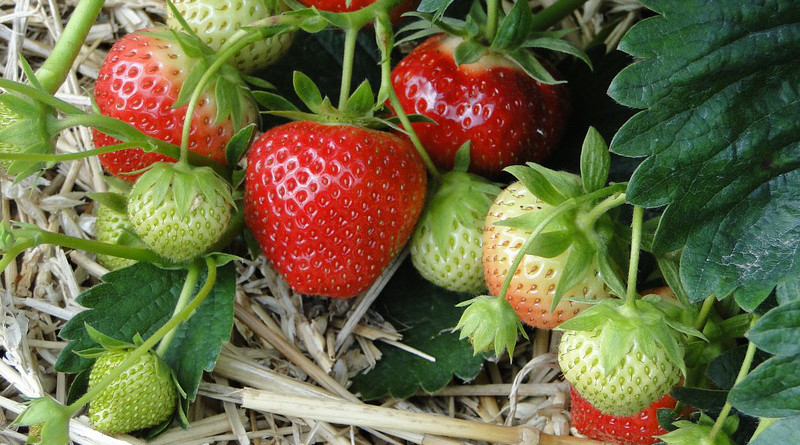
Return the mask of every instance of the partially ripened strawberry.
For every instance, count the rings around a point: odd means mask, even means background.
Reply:
[[[393,134],[349,125],[330,125],[307,121],[298,121],[276,127],[262,135],[249,150],[245,187],[245,219],[265,255],[294,290],[301,293],[343,298],[353,297],[364,291],[373,283],[410,236],[425,201],[426,175],[422,161],[409,142]]]
[[[173,0],[175,7],[197,36],[212,49],[217,50],[237,31],[254,22],[283,12],[279,1],[251,0]],[[279,35],[257,41],[241,50],[231,61],[237,68],[245,72],[250,72],[267,67],[285,54],[291,45],[293,33],[284,33]],[[172,29],[182,30],[170,7],[167,17],[167,23]]]
[[[564,129],[569,106],[564,85],[548,85],[535,80],[512,61],[494,53],[487,53],[473,63],[457,65],[454,59],[454,50],[464,40],[455,36],[438,35],[427,40],[413,50],[392,71],[393,86],[405,111],[425,115],[437,123],[415,123],[414,127],[424,146],[437,166],[447,170],[452,168],[456,150],[467,140],[472,141],[471,160],[471,171],[487,176],[496,176],[504,167],[529,161],[541,161],[556,147]]]
[[[129,230],[134,230],[126,213],[118,211],[112,207],[99,203],[97,208],[96,231],[96,237],[98,241],[111,244],[117,244],[122,236]],[[117,257],[111,255],[97,254],[97,261],[109,270],[117,270],[135,264],[135,260]]]
[[[106,434],[121,434],[156,425],[169,419],[175,409],[177,401],[177,391],[170,368],[154,352],[149,352],[144,355],[91,401],[89,407],[89,418],[94,428]],[[106,351],[98,357],[90,372],[89,383],[90,390],[126,358],[130,350]]]
[[[592,439],[620,445],[649,445],[658,442],[656,436],[668,433],[659,424],[657,414],[659,408],[674,409],[677,402],[672,396],[666,394],[643,410],[630,416],[617,416],[603,413],[593,406],[571,386],[570,390],[571,402],[570,415],[572,425],[582,434]]]
[[[200,60],[188,56],[177,42],[162,37],[164,29],[136,31],[119,39],[112,47],[99,71],[94,93],[94,98],[101,114],[119,119],[134,126],[147,135],[179,145],[187,106],[174,108],[182,87],[190,71]],[[188,145],[190,150],[221,163],[225,163],[225,146],[236,131],[233,120],[227,116],[217,123],[219,105],[212,84],[206,88],[193,114],[191,131]],[[130,149],[100,155],[101,164],[111,173],[129,181],[134,181],[137,176],[123,174],[143,169],[157,161],[167,161],[171,159],[155,152],[145,152],[140,149]],[[254,122],[257,116],[255,106],[248,97],[240,97],[242,117],[245,123]],[[116,139],[95,130],[94,141],[96,146],[101,147],[118,143]]]
[[[299,0],[303,5],[315,7],[320,10],[340,13],[356,11],[374,3],[377,0]],[[390,13],[390,17],[393,23],[397,23],[401,18],[402,14],[414,10],[420,2],[419,0],[407,0],[394,7]]]
[[[206,252],[222,237],[228,226],[232,213],[231,209],[233,202],[229,185],[208,167],[192,168],[182,163],[174,164],[158,163],[146,172],[138,179],[130,193],[127,206],[128,218],[134,230],[150,249],[173,262],[180,262],[192,259]]]
[[[527,254],[517,269],[505,297],[523,322],[531,326],[550,329],[586,309],[589,305],[572,301],[571,298],[590,299],[606,299],[610,295],[595,265],[575,286],[565,290],[563,297],[552,312],[551,305],[569,253],[565,251],[551,259]],[[500,221],[551,210],[552,206],[539,199],[519,181],[507,187],[495,200],[486,217],[483,235],[483,255],[485,278],[490,294],[497,296],[516,256],[521,254],[520,249],[532,232],[523,229],[496,225]],[[565,229],[556,222],[550,227],[554,230]]]

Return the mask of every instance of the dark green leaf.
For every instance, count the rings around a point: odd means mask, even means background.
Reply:
[[[360,117],[365,115],[371,111],[375,104],[374,94],[368,81],[364,80],[353,93],[347,101],[345,110],[349,115]]]
[[[787,445],[787,439],[800,437],[800,416],[779,419],[773,424],[763,431],[756,437],[749,442],[749,445]]]
[[[564,252],[572,243],[575,238],[571,231],[565,230],[556,230],[558,231],[545,232],[538,235],[526,253],[527,254],[547,258],[552,258],[557,256]]]
[[[703,410],[719,410],[724,406],[729,391],[704,389],[691,387],[674,387],[670,394],[676,399],[688,405]]]
[[[527,1],[517,1],[507,15],[501,21],[498,26],[497,31],[492,42],[492,48],[502,50],[516,48],[526,41],[531,30],[531,26],[533,21],[533,14]]]
[[[486,52],[487,48],[474,40],[467,39],[457,45],[453,54],[454,60],[457,65],[461,65],[470,64],[478,61]]]
[[[243,157],[249,147],[256,128],[256,124],[251,124],[239,130],[230,140],[226,146],[226,150],[225,151],[227,164],[230,166],[236,166],[241,158]]]
[[[90,339],[83,324],[89,324],[99,331],[121,341],[131,342],[137,333],[146,339],[170,318],[181,291],[186,275],[186,270],[164,270],[147,263],[141,262],[127,268],[112,272],[104,276],[104,282],[91,288],[79,296],[77,302],[87,309],[73,317],[61,330],[60,337],[70,341],[59,356],[55,366],[59,371],[74,373],[82,371],[90,367],[93,361],[79,356],[73,352],[95,347],[96,343]],[[188,321],[179,327],[163,358],[175,371],[178,381],[190,400],[194,399],[202,372],[212,370],[223,342],[229,339],[233,321],[233,300],[235,292],[235,270],[233,264],[219,268],[217,280],[210,294]],[[205,281],[205,274],[201,274],[197,289]]]
[[[745,310],[751,312],[755,310],[758,306],[768,298],[774,288],[774,284],[768,284],[765,286],[751,286],[741,287],[735,290],[734,297],[739,306]],[[719,294],[718,298],[722,296]]]
[[[793,278],[779,284],[776,288],[776,296],[779,304],[786,304],[790,302],[800,300],[800,278]]]
[[[600,189],[606,185],[610,168],[610,156],[607,145],[600,134],[594,127],[590,127],[585,137],[581,153],[581,175],[584,191],[590,193]]]
[[[365,374],[354,376],[351,391],[360,393],[365,400],[376,399],[388,394],[396,398],[404,398],[413,394],[421,388],[428,392],[434,392],[446,386],[454,376],[468,380],[474,378],[480,370],[483,360],[482,356],[474,356],[472,346],[466,341],[458,341],[458,334],[450,332],[457,323],[463,311],[455,306],[464,299],[464,295],[443,290],[420,277],[407,261],[396,273],[373,307],[396,326],[404,327],[402,342],[436,358],[436,362],[431,362],[391,346],[378,344],[383,356],[374,369]]]
[[[422,0],[417,10],[424,13],[431,13],[435,19],[439,18],[444,14],[446,10],[455,0]]]
[[[715,358],[709,365],[707,369],[706,374],[713,383],[720,388],[727,390],[733,387],[739,371],[742,366],[746,353],[747,345],[741,345],[741,346],[728,350]],[[769,357],[766,353],[757,353],[752,364],[750,369],[754,368]]]
[[[696,301],[710,295],[725,296],[740,287],[759,290],[800,273],[800,193],[800,122],[797,104],[800,99],[800,10],[791,2],[746,2],[727,0],[710,3],[696,0],[677,2],[650,0],[647,5],[662,15],[638,23],[622,40],[619,48],[642,60],[623,71],[612,84],[609,94],[626,106],[646,109],[627,122],[612,141],[612,150],[627,157],[646,157],[633,176],[628,188],[628,199],[633,203],[647,207],[667,206],[655,242],[655,252],[669,252],[686,245],[681,262],[681,275],[688,294]],[[754,299],[746,301],[751,308],[758,305]]]
[[[306,75],[299,71],[295,71],[293,77],[293,83],[295,91],[299,99],[306,105],[308,109],[314,112],[319,111],[323,101],[322,95],[317,87],[311,79]]]
[[[747,334],[748,339],[756,344],[760,349],[776,355],[800,355],[800,300],[777,307],[770,311],[757,321],[755,325]]]
[[[89,378],[91,369],[87,368],[75,375],[69,388],[66,401],[66,404],[71,404],[80,398],[88,389]]]
[[[772,358],[763,363],[731,390],[729,401],[736,408],[743,412],[754,416],[765,417],[784,417],[800,415],[800,364],[800,355],[791,357],[778,357]]]

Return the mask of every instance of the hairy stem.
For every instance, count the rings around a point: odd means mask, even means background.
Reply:
[[[52,94],[56,92],[65,80],[88,34],[104,4],[104,0],[81,0],[73,12],[63,32],[50,55],[35,74],[36,78],[43,88]]]
[[[412,143],[423,161],[430,175],[437,180],[441,178],[441,174],[432,161],[415,131],[394,90],[391,79],[391,50],[394,44],[394,35],[391,29],[384,24],[389,23],[388,12],[384,11],[379,11],[376,15],[376,32],[379,46],[381,50],[382,57],[381,64],[381,91],[385,91],[388,96],[391,105],[400,120]]]
[[[132,143],[120,143],[90,150],[82,151],[74,153],[53,154],[43,153],[0,153],[0,160],[4,160],[19,161],[17,160],[40,162],[62,162],[82,159],[98,155],[126,149],[137,148],[142,144]]]
[[[571,14],[575,10],[588,0],[560,0],[534,15],[531,29],[537,31],[543,31],[556,24]]]
[[[600,198],[622,192],[625,188],[625,184],[615,184],[577,198],[570,198],[551,210],[551,212],[531,233],[515,257],[506,275],[497,298],[505,298],[515,272],[521,263],[525,255],[536,238],[550,223],[563,214],[587,202]]]
[[[734,387],[744,379],[750,371],[756,351],[756,346],[753,342],[749,342],[745,357],[734,384]],[[709,443],[713,443],[717,435],[721,430],[727,417],[731,411],[732,407],[727,400],[720,414],[716,420],[708,436]],[[751,322],[751,327],[755,325],[759,318],[759,316],[753,313],[753,318]]]
[[[208,269],[208,276],[205,283],[194,299],[179,312],[174,315],[150,337],[134,350],[128,354],[126,358],[78,400],[68,406],[73,415],[104,390],[145,354],[160,340],[183,322],[189,319],[194,312],[210,293],[216,280],[216,264],[214,259],[209,257],[205,259]]]
[[[345,33],[345,38],[342,63],[342,71],[340,91],[338,106],[339,110],[343,111],[345,107],[350,94],[350,90],[352,79],[353,67],[356,43],[359,31],[359,28],[348,28]]]
[[[118,257],[159,264],[163,264],[164,260],[159,256],[148,249],[117,245],[73,237],[66,235],[42,230],[38,235],[38,244],[49,244],[101,254],[109,255]]]
[[[198,262],[194,262],[189,268],[184,284],[173,312],[173,317],[175,316],[183,310],[189,301],[199,278],[200,269],[200,265]],[[156,353],[159,357],[163,357],[167,351],[172,340],[177,330],[177,327],[167,333],[158,345]]]
[[[633,212],[631,244],[630,259],[627,279],[626,300],[626,304],[633,305],[636,298],[636,288],[641,244],[643,216],[643,208],[638,206],[634,206]]]
[[[609,196],[598,204],[587,213],[583,217],[581,222],[584,227],[589,228],[593,227],[597,220],[604,214],[610,210],[624,204],[626,199],[626,194],[623,193],[615,196]]]

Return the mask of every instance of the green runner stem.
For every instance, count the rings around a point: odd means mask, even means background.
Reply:
[[[499,10],[499,0],[487,0],[487,15],[486,38],[490,43],[494,38],[497,30],[499,19],[498,8]]]
[[[358,34],[360,30],[359,28],[348,28],[345,33],[345,38],[343,54],[341,83],[338,107],[340,111],[344,111],[350,94],[350,89],[352,81],[353,66],[354,60],[355,50]]]
[[[588,0],[560,0],[534,15],[531,29],[535,31],[543,31],[551,27],[570,15],[575,10]]]

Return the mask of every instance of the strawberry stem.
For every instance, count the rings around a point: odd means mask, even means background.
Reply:
[[[340,92],[338,107],[340,111],[344,111],[349,97],[352,78],[355,49],[358,35],[360,28],[351,27],[345,30],[345,37],[342,66],[342,74]]]
[[[709,315],[715,301],[715,296],[708,296],[704,301],[694,326],[695,329],[702,332],[703,328],[704,328]]]
[[[633,307],[636,299],[636,287],[640,253],[642,233],[643,213],[643,208],[639,206],[634,206],[633,212],[631,244],[630,260],[627,280],[626,299],[626,304]]]
[[[200,266],[199,262],[195,262],[189,267],[187,275],[178,300],[173,311],[173,316],[174,316],[184,309],[192,295],[193,292],[199,278]],[[177,326],[176,328],[167,333],[161,341],[158,346],[156,353],[159,357],[163,358],[168,349],[171,342],[177,330]]]
[[[415,131],[406,113],[395,92],[391,79],[391,50],[394,44],[394,35],[391,29],[387,24],[390,23],[388,12],[385,10],[379,10],[376,14],[375,29],[376,27],[376,34],[382,57],[381,62],[381,91],[385,90],[391,105],[402,124],[413,145],[422,159],[430,175],[437,180],[441,179],[441,174],[432,161]]]
[[[744,360],[741,366],[734,384],[734,387],[744,379],[750,371],[756,351],[756,346],[753,342],[749,342]],[[717,435],[721,430],[727,417],[730,413],[732,407],[730,403],[726,401],[708,436],[708,443],[715,443],[714,441]],[[760,317],[756,314],[753,314],[750,326],[752,328]]]
[[[533,243],[535,239],[550,223],[563,214],[587,202],[607,196],[622,192],[625,188],[627,184],[621,183],[612,185],[588,194],[566,200],[553,209],[549,215],[532,231],[514,259],[505,277],[500,291],[497,297],[505,299],[506,294],[516,271],[530,247]]]
[[[160,340],[182,323],[188,319],[209,294],[216,281],[216,261],[208,256],[205,261],[208,268],[208,275],[206,281],[194,299],[179,312],[175,314],[163,325],[138,347],[126,356],[124,360],[106,375],[94,386],[75,402],[68,406],[73,415],[104,390],[145,354]]]
[[[64,82],[88,34],[104,4],[104,0],[81,0],[76,7],[52,52],[35,74],[37,79],[44,89],[51,93],[55,93]]]
[[[581,224],[584,228],[591,229],[600,217],[608,211],[625,203],[626,199],[626,194],[623,193],[615,196],[609,196],[594,207],[581,218]]]
[[[498,12],[499,6],[499,0],[487,0],[487,25],[485,35],[488,42],[492,42],[496,34],[497,29],[499,21],[499,16]]]
[[[0,153],[0,160],[4,160],[19,161],[17,160],[40,162],[62,162],[82,159],[97,155],[113,152],[121,150],[140,147],[141,143],[122,143],[80,152],[72,153],[55,154],[39,153]]]
[[[531,27],[531,31],[543,31],[551,27],[570,15],[574,11],[586,2],[588,0],[560,0],[534,15]]]

